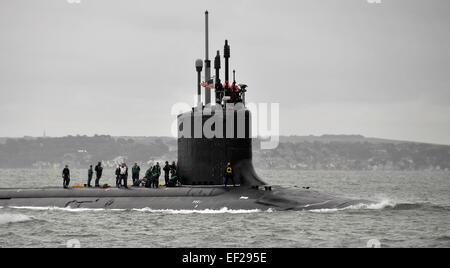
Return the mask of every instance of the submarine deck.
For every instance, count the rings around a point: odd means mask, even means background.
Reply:
[[[252,210],[256,209],[265,210],[269,209],[282,210],[308,210],[326,208],[342,208],[357,204],[366,204],[370,201],[362,200],[353,200],[335,197],[315,191],[294,188],[274,186],[272,190],[253,189],[246,187],[202,186],[184,186],[172,188],[161,187],[157,189],[139,188],[122,189],[112,188],[105,189],[97,188],[72,188],[68,189],[56,188],[4,189],[0,189],[0,206],[9,207],[45,207],[78,208],[135,209],[149,208],[160,210],[172,209],[177,210],[197,210],[208,209],[219,210],[223,208]]]
[[[159,210],[165,210],[169,209],[178,210],[201,210],[208,209],[219,210],[223,208],[253,210],[251,209],[267,209],[268,205],[255,203],[264,193],[264,191],[258,190],[252,190],[245,187],[201,186],[184,186],[171,188],[162,187],[157,189],[139,188],[122,189],[112,188],[105,189],[99,188],[72,188],[68,189],[54,188],[5,189],[0,189],[0,206],[13,208],[34,207],[80,208],[105,209],[140,209],[149,208]]]
[[[56,187],[30,188],[0,188],[0,199],[25,198],[54,198],[77,197],[177,197],[200,196],[217,196],[230,191],[231,187],[227,188],[223,186],[184,186],[180,187],[162,187],[155,189],[130,187],[129,189],[107,188],[74,188],[64,189]]]

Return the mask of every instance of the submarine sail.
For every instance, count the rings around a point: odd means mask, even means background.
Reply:
[[[225,65],[225,82],[223,86],[220,79],[221,59],[219,50],[214,61],[215,76],[216,104],[210,105],[208,101],[210,88],[205,85],[206,103],[205,107],[200,103],[190,111],[178,116],[178,174],[182,180],[182,185],[222,185],[224,172],[228,162],[232,165],[235,174],[234,178],[237,184],[249,186],[260,186],[265,184],[256,174],[252,161],[252,141],[251,124],[252,116],[240,95],[246,93],[237,86],[235,80],[232,85],[229,80],[229,62],[231,51],[228,41],[225,41],[224,51]],[[207,69],[209,68],[208,21],[208,12],[205,13],[206,33],[205,61]],[[196,60],[197,73],[201,72],[201,60]],[[209,85],[208,81],[210,70],[206,71],[205,82]],[[200,101],[201,96],[197,96]]]

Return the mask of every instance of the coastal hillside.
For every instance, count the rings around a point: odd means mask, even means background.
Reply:
[[[355,135],[348,136],[340,135],[338,136],[328,135],[318,137],[314,136],[300,137],[282,137],[280,144],[275,150],[255,150],[254,161],[259,168],[270,169],[327,170],[446,170],[450,169],[450,146],[390,140],[371,138]],[[258,142],[255,142],[254,148],[258,148]]]
[[[259,140],[254,140],[254,161],[257,168],[266,169],[323,170],[450,170],[450,146],[371,138],[367,138],[359,135],[325,135],[323,136],[297,136],[281,137],[279,146],[272,150],[259,150]],[[122,161],[129,163],[138,162],[142,164],[149,164],[155,161],[176,160],[177,156],[177,144],[176,139],[165,137],[153,137],[69,136],[58,138],[35,138],[31,137],[19,138],[0,138],[0,168],[59,168],[64,164],[69,164],[73,167],[85,167],[100,161],[111,167]]]

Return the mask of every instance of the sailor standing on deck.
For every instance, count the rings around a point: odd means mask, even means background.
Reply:
[[[120,175],[122,184],[124,188],[128,189],[127,183],[128,177],[128,168],[125,163],[123,163],[120,169]]]
[[[224,183],[226,188],[228,183],[228,182],[231,178],[231,180],[233,184],[233,186],[237,186],[235,184],[234,178],[234,174],[233,169],[230,162],[229,164],[228,162],[225,172],[225,181]]]
[[[69,186],[70,182],[70,172],[69,167],[70,166],[66,165],[62,172],[63,182],[63,186],[66,190]]]
[[[147,188],[151,188],[152,186],[152,169],[153,169],[151,165],[147,170],[145,174],[145,176],[143,180],[144,184],[145,187]]]
[[[170,172],[171,168],[168,161],[167,162],[166,160],[165,165],[163,168],[165,175],[164,173],[165,177],[165,185],[167,186],[169,182],[170,176]]]
[[[90,187],[88,188],[92,187],[91,184],[91,183],[93,176],[93,167],[91,164],[90,167],[88,170],[88,182],[87,187]]]
[[[121,165],[118,165],[115,171],[116,179],[116,187],[119,188],[121,187],[121,182],[120,169]]]
[[[95,168],[96,176],[95,187],[100,187],[100,180],[102,176],[103,168],[101,162],[98,162],[98,164]]]
[[[132,168],[132,174],[133,186],[139,186],[139,179],[140,167],[136,162]]]
[[[177,167],[175,162],[174,160],[170,166],[171,171],[172,175],[172,176],[177,173]]]
[[[159,188],[159,178],[161,174],[161,168],[159,164],[159,162],[157,162],[155,166],[153,168],[153,188]]]

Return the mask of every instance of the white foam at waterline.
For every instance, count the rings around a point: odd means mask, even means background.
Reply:
[[[8,224],[13,223],[26,222],[34,220],[34,218],[26,215],[20,214],[11,214],[7,213],[5,214],[0,214],[0,225]]]
[[[162,209],[153,209],[149,208],[137,209],[130,209],[133,211],[155,213],[183,214],[222,214],[226,213],[233,214],[244,214],[253,213],[266,212],[270,213],[275,211],[270,208],[264,211],[257,209],[244,210],[244,209],[235,210],[224,207],[218,210],[209,209],[199,210],[184,210]],[[66,208],[54,207],[20,206],[11,206],[8,208],[15,209],[31,210],[40,211],[55,211],[78,212],[87,212],[110,211],[127,211],[127,209],[108,209],[100,208],[96,209],[86,208]]]
[[[363,209],[370,210],[379,210],[383,209],[387,207],[395,207],[396,203],[395,203],[390,200],[386,199],[381,201],[377,203],[367,204],[362,204],[364,203],[349,206],[347,207],[342,208],[324,209],[317,209],[309,210],[310,212],[329,213],[341,211],[346,210],[365,210]]]
[[[222,214],[226,213],[231,214],[239,214],[258,213],[263,212],[263,211],[259,209],[255,209],[247,210],[241,209],[235,210],[224,207],[218,210],[211,209],[197,210],[184,210],[162,209],[153,209],[149,208],[137,209],[133,209],[133,211],[145,212],[154,213],[158,213],[179,214]],[[269,209],[265,212],[273,212],[273,210]]]
[[[42,211],[57,211],[76,212],[89,212],[108,211],[126,211],[126,209],[107,209],[99,208],[95,209],[89,208],[72,208],[48,207],[39,207],[21,206],[11,206],[8,208],[17,209],[31,210]]]

